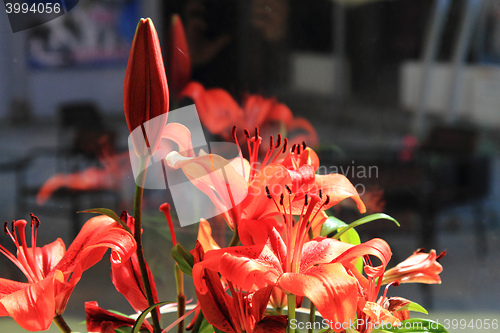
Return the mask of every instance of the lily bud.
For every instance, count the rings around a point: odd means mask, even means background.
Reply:
[[[169,50],[167,74],[170,82],[173,95],[175,98],[179,98],[179,94],[187,84],[191,77],[191,60],[184,28],[181,19],[176,13],[172,18],[170,30],[168,46]]]
[[[127,123],[137,155],[141,157],[153,154],[161,139],[163,129],[166,124],[169,105],[169,97],[167,81],[158,36],[151,19],[139,20],[131,48],[125,76],[124,89],[124,110]]]
[[[415,283],[436,284],[440,284],[441,280],[439,275],[444,268],[436,261],[446,253],[444,252],[438,256],[435,250],[432,250],[428,253],[418,250],[417,250],[408,258],[396,266],[386,271],[383,277],[383,284],[387,284],[397,280],[401,283]]]

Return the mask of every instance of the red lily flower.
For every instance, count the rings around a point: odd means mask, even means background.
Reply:
[[[170,34],[169,42],[167,44],[169,48],[168,65],[167,75],[174,97],[178,98],[179,94],[189,81],[191,77],[191,62],[188,45],[183,25],[180,16],[176,14],[174,14],[171,21]]]
[[[195,103],[201,123],[213,134],[223,135],[228,129],[231,130],[233,125],[239,123],[239,119],[243,116],[243,112],[236,101],[231,96],[227,91],[217,88],[206,90],[200,83],[192,81],[186,86],[180,94],[180,97],[190,97]]]
[[[167,114],[169,107],[169,96],[166,75],[157,34],[151,19],[141,19],[138,24],[130,52],[125,78],[123,99],[125,115],[136,153],[140,157],[153,154],[160,142],[162,133],[167,121]]]
[[[94,301],[85,303],[86,323],[88,332],[114,333],[116,328],[124,326],[133,327],[135,324],[135,320],[129,317],[123,316],[106,310],[99,307],[97,302]],[[147,329],[151,332],[153,332],[152,326],[145,320],[140,329]]]
[[[242,232],[241,237],[244,247],[234,247],[211,251],[205,255],[205,259],[193,267],[193,279],[197,289],[203,286],[205,269],[220,272],[223,277],[241,290],[252,292],[271,286],[277,286],[287,293],[309,298],[325,319],[341,322],[348,321],[355,316],[357,303],[357,280],[347,272],[343,265],[349,265],[360,256],[371,255],[377,256],[383,262],[381,266],[371,269],[370,273],[380,275],[386,263],[386,253],[390,253],[390,247],[382,240],[377,239],[355,246],[335,240],[321,237],[307,241],[301,232],[310,220],[315,205],[320,202],[318,197],[308,203],[307,211],[302,213],[299,221],[286,220],[283,228],[285,236],[284,240],[274,226],[272,220],[258,220],[259,228],[255,228],[255,221],[242,220],[241,228]],[[285,217],[289,214],[281,212]]]
[[[129,259],[119,264],[114,263],[111,257],[112,281],[116,288],[127,300],[136,312],[141,312],[149,306],[146,295],[139,266],[137,254],[133,253]],[[153,276],[147,263],[145,263],[153,295],[153,299],[154,303],[158,303],[159,301],[156,287]],[[135,228],[135,219],[126,212],[123,212],[120,218],[130,229],[134,234]],[[155,307],[156,312],[160,310]]]
[[[399,281],[401,283],[415,283],[436,284],[440,284],[441,280],[439,274],[442,272],[443,268],[441,264],[439,264],[438,260],[446,255],[445,251],[438,255],[436,255],[436,250],[431,250],[430,253],[425,253],[425,250],[420,249],[416,251],[409,257],[401,263],[385,272],[383,279],[383,284],[388,284],[395,281]]]
[[[135,250],[136,244],[132,236],[124,230],[111,218],[104,216],[95,217],[86,222],[80,232],[67,251],[61,238],[41,248],[36,246],[36,235],[39,222],[38,218],[32,215],[31,227],[32,231],[31,240],[31,247],[28,247],[25,236],[26,220],[20,220],[13,222],[10,230],[6,222],[4,230],[13,241],[17,249],[17,257],[10,253],[7,249],[0,245],[0,252],[13,262],[25,275],[29,279],[27,283],[13,281],[5,279],[0,279],[0,316],[10,316],[22,327],[31,331],[47,330],[53,318],[63,313],[73,290],[85,270],[97,263],[102,257],[108,248],[112,249],[111,259],[117,265],[126,261]]]
[[[243,157],[240,149],[240,157],[230,161],[214,154],[197,156],[183,156],[176,152],[170,153],[166,159],[168,165],[175,169],[181,168],[191,182],[208,196],[223,215],[229,227],[233,230],[238,227],[239,221],[245,219],[252,220],[268,218],[279,214],[275,204],[268,200],[267,188],[274,193],[282,193],[287,187],[295,193],[292,199],[293,214],[299,214],[302,207],[305,193],[330,196],[330,200],[322,205],[320,209],[326,209],[346,198],[350,197],[355,200],[361,212],[365,212],[365,207],[353,185],[342,175],[335,174],[327,175],[314,175],[315,170],[319,165],[319,160],[313,150],[303,145],[294,145],[289,153],[287,149],[288,141],[279,135],[275,145],[272,136],[270,146],[262,162],[258,162],[258,151],[262,140],[256,127],[256,134],[252,139],[246,130],[246,139],[250,158],[247,162]],[[234,127],[233,136],[237,144],[236,130]],[[288,205],[287,199],[284,205]]]
[[[195,259],[196,274],[194,270],[193,273],[200,279],[195,279],[195,285],[197,297],[204,315],[208,322],[220,330],[230,333],[235,333],[244,332],[253,333],[257,326],[264,318],[264,313],[272,290],[272,286],[265,287],[255,292],[244,292],[228,281],[228,287],[231,292],[232,297],[225,291],[220,278],[217,272],[196,264],[204,261],[205,253],[203,248],[198,241],[197,246],[191,252]],[[272,320],[275,325],[274,329],[269,330],[268,324],[265,332],[285,332],[286,328],[286,321]]]

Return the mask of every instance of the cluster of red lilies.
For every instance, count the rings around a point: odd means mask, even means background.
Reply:
[[[348,329],[362,333],[373,330],[369,323],[384,322],[396,326],[409,317],[409,310],[420,310],[421,306],[399,297],[387,297],[387,287],[404,283],[440,283],[441,266],[438,261],[445,253],[417,251],[406,260],[391,269],[386,269],[392,254],[389,246],[383,239],[373,239],[361,244],[352,224],[332,223],[324,211],[345,199],[353,198],[361,214],[367,211],[354,186],[341,174],[319,175],[315,173],[320,164],[317,154],[305,142],[291,143],[283,135],[271,136],[264,146],[258,125],[254,130],[238,132],[239,121],[234,121],[228,135],[238,146],[242,140],[250,158],[245,159],[240,148],[238,157],[229,160],[217,155],[193,151],[188,128],[174,123],[166,125],[169,105],[169,91],[157,34],[150,19],[142,19],[138,24],[125,77],[124,96],[125,115],[130,132],[141,126],[148,135],[147,140],[132,137],[136,155],[146,164],[163,139],[175,141],[180,148],[166,156],[167,167],[178,169],[221,210],[233,237],[228,247],[222,248],[212,239],[210,224],[203,219],[200,223],[196,247],[189,252],[176,242],[168,203],[161,206],[172,233],[176,283],[178,320],[162,330],[160,321],[159,300],[153,277],[142,252],[141,213],[142,188],[139,179],[136,190],[134,218],[125,212],[120,217],[107,209],[94,209],[104,215],[89,219],[67,251],[61,239],[42,247],[37,247],[36,236],[40,221],[33,215],[31,221],[31,245],[27,244],[25,233],[27,222],[21,219],[5,225],[5,231],[17,248],[15,256],[0,244],[0,251],[24,273],[28,281],[23,283],[0,278],[0,316],[10,316],[22,327],[31,331],[47,330],[53,320],[64,333],[71,331],[62,316],[71,293],[84,271],[102,259],[107,248],[111,248],[112,281],[136,312],[152,313],[152,322],[121,315],[100,308],[96,302],[85,303],[88,332],[112,332],[125,326],[157,333],[166,331],[175,326],[183,333],[185,318],[192,312],[184,313],[183,274],[192,275],[197,297],[194,320],[187,326],[195,332],[288,332],[297,309],[307,297],[312,305],[310,312],[316,312],[330,323],[341,323],[331,327],[332,331],[345,331],[344,323],[358,323]],[[194,82],[179,90],[190,70],[185,41],[179,19],[174,18],[168,81],[175,82],[174,94],[192,96],[206,127],[219,126],[221,133],[227,130],[226,124],[217,124],[207,110],[219,105],[221,90],[211,91]],[[278,102],[248,98],[242,116],[255,117],[258,112],[245,114],[259,103],[265,103],[268,110],[250,123],[257,125],[267,116],[293,125],[293,117]],[[159,116],[161,121],[147,122]],[[365,221],[387,216],[378,215]]]

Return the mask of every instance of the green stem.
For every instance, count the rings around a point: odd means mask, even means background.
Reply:
[[[150,283],[147,272],[142,241],[142,203],[144,187],[147,171],[146,167],[149,162],[149,156],[145,157],[140,157],[138,175],[136,182],[134,201],[135,234],[135,238],[137,245],[137,256],[140,270],[148,304],[150,306],[155,305]],[[154,333],[161,333],[161,329],[157,311],[153,310],[151,313],[153,322]]]
[[[235,229],[233,235],[233,236],[228,246],[229,247],[238,246],[240,242],[239,234],[237,229]]]
[[[182,272],[177,264],[176,263],[174,268],[175,272],[175,275],[177,291],[177,308],[178,318],[182,317],[185,313],[186,300],[186,296],[184,293],[184,277],[183,272]],[[178,325],[178,333],[183,333],[184,329],[184,321],[181,321]]]
[[[72,331],[66,322],[63,318],[62,315],[56,315],[53,319],[53,321],[60,330],[61,332],[66,333],[71,333]]]
[[[310,323],[314,323],[316,318],[315,317],[315,307],[313,303],[311,301],[309,317],[309,321]],[[308,331],[308,333],[313,333],[313,331],[312,326]],[[311,325],[314,326],[314,324]]]
[[[291,321],[295,319],[296,296],[296,295],[289,294],[288,297],[288,318],[287,333],[291,333],[294,331],[291,327]]]

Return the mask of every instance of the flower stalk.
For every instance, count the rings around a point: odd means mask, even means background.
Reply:
[[[56,315],[53,319],[53,321],[58,328],[59,328],[61,332],[66,333],[71,333],[72,331],[62,316],[63,315]]]
[[[186,300],[186,296],[184,293],[184,277],[183,272],[182,272],[177,264],[176,263],[174,268],[175,272],[175,276],[177,292],[177,308],[178,318],[181,318],[185,313]],[[178,325],[178,333],[182,333],[184,330],[184,321],[180,321]]]
[[[288,295],[288,318],[287,333],[293,333],[294,331],[291,327],[291,321],[295,319],[296,296],[297,295],[290,294]]]
[[[138,261],[146,296],[149,306],[154,305],[154,301],[146,266],[142,241],[142,203],[144,187],[147,171],[146,167],[149,162],[149,155],[144,157],[140,157],[139,162],[139,170],[136,182],[134,201],[135,234],[135,238],[137,245],[137,253]],[[161,330],[157,311],[152,311],[152,316],[154,331],[156,333],[160,333]]]

